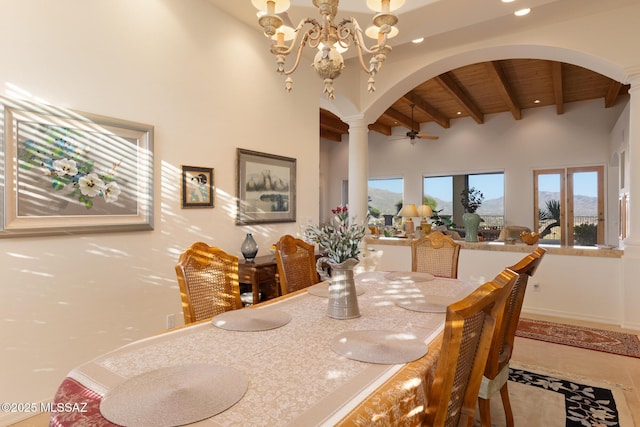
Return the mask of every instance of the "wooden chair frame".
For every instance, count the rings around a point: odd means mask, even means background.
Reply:
[[[411,242],[412,271],[430,273],[440,277],[457,278],[459,253],[461,245],[448,236],[439,231],[435,231]]]
[[[490,398],[499,389],[505,413],[507,427],[514,427],[514,421],[508,391],[508,385],[509,364],[513,351],[515,336],[529,278],[536,272],[546,252],[543,248],[538,247],[531,253],[512,266],[507,268],[517,273],[518,277],[507,299],[500,321],[495,330],[479,394],[478,402],[482,427],[491,426],[490,405]]]
[[[515,272],[507,269],[503,271],[491,281],[486,283],[462,300],[448,306],[447,311],[440,356],[436,368],[433,384],[429,394],[424,425],[431,427],[450,426],[472,426],[475,416],[476,402],[495,328],[503,311],[505,302],[518,276]]]
[[[316,269],[315,246],[307,243],[302,240],[289,235],[283,235],[275,246],[275,252],[278,274],[278,278],[282,295],[308,287],[319,282],[319,276]]]
[[[242,308],[238,278],[238,257],[227,253],[218,248],[210,246],[202,242],[196,242],[189,247],[180,257],[175,269],[180,289],[184,320],[186,324],[209,318],[226,311]]]

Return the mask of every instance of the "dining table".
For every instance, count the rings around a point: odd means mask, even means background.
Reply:
[[[463,280],[435,277],[428,274],[396,271],[366,271],[355,275],[360,317],[340,321],[327,316],[328,286],[326,282],[249,307],[224,313],[209,320],[178,328],[128,344],[80,365],[69,372],[57,389],[52,407],[72,409],[51,413],[51,427],[83,425],[102,426],[148,424],[137,421],[161,417],[166,425],[231,426],[243,425],[260,426],[385,426],[418,425],[422,420],[442,341],[446,306],[470,294],[478,285]]]

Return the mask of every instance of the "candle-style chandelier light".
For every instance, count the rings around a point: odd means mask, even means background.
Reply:
[[[373,18],[372,25],[363,31],[355,18],[345,18],[338,25],[334,22],[338,9],[339,0],[312,0],[313,5],[317,7],[321,16],[321,21],[311,18],[302,19],[295,29],[285,25],[281,15],[290,7],[290,0],[252,0],[253,5],[260,11],[258,22],[263,27],[265,35],[270,38],[271,52],[276,56],[277,72],[286,76],[285,87],[288,92],[292,89],[293,82],[291,75],[297,68],[301,60],[303,48],[308,45],[319,50],[312,65],[324,82],[324,92],[329,99],[334,99],[333,80],[339,76],[345,66],[341,53],[347,50],[352,45],[356,48],[361,67],[369,75],[368,84],[368,92],[375,92],[375,77],[391,48],[387,43],[389,39],[398,34],[396,26],[399,18],[391,12],[402,6],[406,0],[366,0],[367,6],[377,13]],[[285,69],[285,59],[291,52],[296,52],[295,62],[289,70]],[[377,40],[376,44],[369,48],[365,46],[363,34]],[[372,55],[367,67],[364,58],[365,54]]]

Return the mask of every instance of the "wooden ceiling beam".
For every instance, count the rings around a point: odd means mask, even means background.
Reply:
[[[349,129],[348,124],[344,123],[339,119],[328,115],[324,115],[324,117],[321,117],[321,126],[326,129],[332,131],[343,134],[348,133]]]
[[[410,103],[414,105],[425,114],[427,115],[434,121],[444,128],[450,128],[450,120],[446,116],[426,102],[421,97],[414,93],[410,92],[403,96],[403,98]]]
[[[340,142],[342,141],[342,135],[339,133],[334,132],[323,128],[321,128],[320,131],[320,137],[333,141]]]
[[[615,105],[617,99],[623,86],[619,81],[612,80],[607,90],[605,97],[605,108],[609,108]]]
[[[410,117],[408,117],[403,114],[392,108],[388,108],[383,114],[391,119],[401,125],[409,129],[412,129],[413,124]],[[420,124],[416,122],[416,124]]]
[[[501,96],[516,120],[520,120],[522,118],[521,109],[516,100],[515,95],[509,83],[505,73],[500,63],[496,61],[490,61],[485,63],[490,79],[493,80]]]
[[[553,86],[554,95],[554,99],[556,107],[556,112],[559,116],[564,113],[564,97],[563,93],[562,72],[562,63],[555,61],[551,61],[551,70]]]
[[[392,128],[389,126],[387,126],[378,122],[376,122],[369,125],[368,126],[369,130],[377,132],[387,136],[391,136],[392,134]]]
[[[447,72],[434,78],[441,86],[445,90],[450,93],[465,111],[479,124],[484,124],[484,115],[477,106]]]

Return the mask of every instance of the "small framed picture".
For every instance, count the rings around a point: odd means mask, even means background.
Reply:
[[[181,208],[214,208],[214,172],[213,168],[195,167],[182,165],[182,172],[181,197]]]

